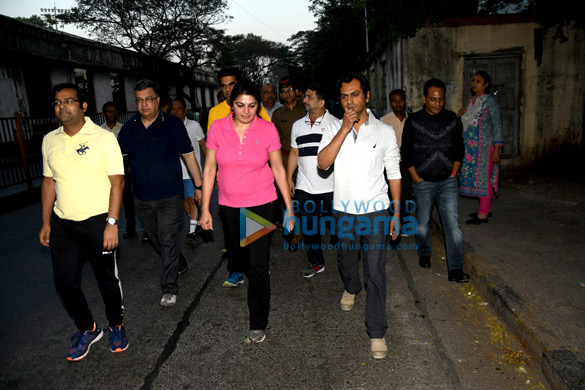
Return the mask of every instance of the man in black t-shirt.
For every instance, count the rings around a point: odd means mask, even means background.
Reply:
[[[432,248],[430,222],[433,206],[437,204],[444,230],[448,269],[448,280],[460,283],[468,283],[469,277],[463,271],[462,236],[458,221],[458,207],[459,193],[457,177],[464,155],[464,149],[461,126],[455,113],[444,109],[446,86],[441,80],[431,79],[425,83],[423,94],[424,108],[408,117],[404,126],[401,151],[403,164],[408,169],[413,181],[413,191],[416,201],[418,229],[416,238],[419,257],[419,266],[430,269]]]

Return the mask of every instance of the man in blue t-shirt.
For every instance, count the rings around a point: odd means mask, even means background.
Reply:
[[[162,262],[160,282],[163,294],[160,304],[164,307],[170,307],[175,304],[178,291],[177,276],[189,268],[180,250],[179,236],[183,214],[183,187],[182,172],[179,158],[181,154],[194,181],[196,202],[200,199],[202,181],[201,172],[194,155],[194,150],[184,125],[178,118],[159,110],[159,93],[156,84],[149,80],[139,80],[135,87],[136,102],[139,113],[126,122],[119,133],[118,140],[122,152],[129,159],[135,201],[136,213],[144,228],[154,248],[161,257]]]

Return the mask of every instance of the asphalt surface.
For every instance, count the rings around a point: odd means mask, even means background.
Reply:
[[[272,303],[266,342],[252,346],[244,343],[248,325],[245,284],[232,290],[220,287],[227,274],[222,254],[221,226],[215,232],[216,241],[183,248],[192,268],[179,278],[180,290],[177,305],[170,309],[160,307],[159,260],[149,246],[138,239],[121,240],[119,266],[126,308],[125,322],[130,344],[128,351],[112,355],[107,348],[107,337],[94,345],[86,359],[72,364],[65,359],[75,328],[60,304],[53,285],[49,251],[37,243],[41,209],[38,204],[15,207],[0,216],[0,259],[3,269],[0,280],[0,388],[11,389],[123,389],[273,389],[585,389],[583,362],[585,307],[585,266],[582,241],[585,187],[582,176],[559,176],[557,171],[516,172],[502,178],[501,196],[494,202],[494,218],[482,226],[465,226],[467,212],[477,211],[475,199],[461,199],[460,210],[466,262],[473,283],[462,285],[448,282],[438,228],[431,270],[419,268],[413,237],[403,238],[399,250],[387,252],[388,358],[372,360],[364,324],[365,295],[360,293],[351,312],[340,311],[338,302],[344,289],[337,271],[334,249],[326,251],[326,271],[306,280],[299,273],[305,265],[305,253],[285,250],[281,235],[275,234],[271,250]],[[84,289],[97,322],[106,327],[103,305],[89,266],[84,271]]]

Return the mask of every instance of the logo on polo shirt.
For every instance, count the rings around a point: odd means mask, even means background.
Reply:
[[[88,146],[84,144],[79,144],[80,146],[80,148],[76,150],[79,155],[85,155],[89,149],[89,146]]]

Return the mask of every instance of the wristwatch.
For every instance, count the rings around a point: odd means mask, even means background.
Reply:
[[[112,217],[108,217],[106,220],[106,221],[108,224],[113,226],[118,224],[118,220],[116,218]]]

